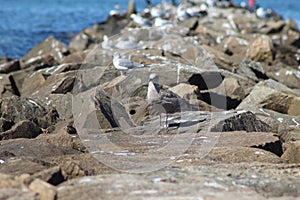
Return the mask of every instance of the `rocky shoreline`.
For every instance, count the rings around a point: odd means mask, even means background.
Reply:
[[[300,31],[292,19],[284,19],[274,11],[260,17],[253,10],[236,6],[227,1],[184,0],[179,6],[166,3],[145,9],[142,13],[135,13],[134,1],[130,1],[127,13],[112,13],[106,21],[85,29],[75,36],[67,47],[51,36],[30,51],[24,58],[12,60],[5,57],[0,57],[0,199],[139,199],[143,198],[162,199],[294,199],[300,197]],[[189,103],[188,107],[180,106],[180,112],[168,114],[168,128],[160,127],[160,115],[147,101],[148,79],[151,72],[159,75],[161,87],[176,94]],[[121,71],[114,67],[113,56],[116,51],[125,59],[137,63],[142,67]]]

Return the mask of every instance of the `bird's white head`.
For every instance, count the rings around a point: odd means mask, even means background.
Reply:
[[[159,84],[159,76],[157,74],[153,73],[151,73],[149,77],[149,83],[150,81],[154,83]]]
[[[121,58],[121,54],[119,52],[115,52],[113,55],[114,60],[115,59],[117,59]]]

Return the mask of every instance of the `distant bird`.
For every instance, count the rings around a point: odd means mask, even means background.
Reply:
[[[152,26],[152,22],[148,19],[147,18],[143,18],[142,16],[135,14],[131,14],[130,16],[133,21],[138,24],[144,26]]]
[[[154,26],[158,26],[169,25],[175,25],[177,24],[173,22],[168,20],[163,19],[159,17],[158,17],[154,19]]]
[[[158,6],[150,8],[150,13],[153,18],[161,17],[162,18],[168,18],[170,17],[170,13],[167,12],[164,8],[165,7]]]
[[[116,69],[121,71],[121,75],[123,75],[122,71],[126,71],[130,69],[143,67],[145,65],[139,64],[141,63],[134,62],[127,58],[122,58],[121,54],[117,52],[115,52],[113,56],[113,64]]]
[[[150,105],[152,105],[153,109],[154,109],[159,112],[160,120],[160,127],[162,124],[161,116],[164,112],[166,116],[165,121],[165,126],[167,129],[168,125],[168,114],[171,114],[176,112],[180,112],[181,110],[182,105],[188,105],[188,102],[180,97],[180,96],[169,90],[163,89],[160,87],[159,83],[159,79],[158,75],[152,73],[149,77],[148,89],[147,94],[147,100]]]
[[[201,17],[202,15],[201,13],[203,8],[197,6],[191,7],[187,7],[179,5],[177,8],[176,12],[177,18],[179,21],[183,21],[188,19],[192,17]]]
[[[105,35],[103,37],[103,42],[101,44],[102,48],[105,49],[116,49],[116,47],[108,37],[109,36]]]

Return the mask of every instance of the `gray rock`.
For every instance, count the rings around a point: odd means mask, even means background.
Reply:
[[[243,112],[243,113],[228,117],[228,118],[224,120],[219,122],[211,128],[211,131],[216,132],[241,131],[242,130],[249,132],[267,132],[271,130],[270,126],[257,118],[254,113],[253,113],[249,111],[247,112]]]

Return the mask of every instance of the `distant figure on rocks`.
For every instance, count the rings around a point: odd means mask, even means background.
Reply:
[[[148,90],[147,93],[147,99],[148,103],[152,105],[153,109],[154,109],[159,112],[160,120],[160,126],[162,126],[162,123],[161,116],[164,112],[166,114],[165,123],[165,127],[168,128],[168,114],[171,114],[176,112],[180,112],[182,108],[183,105],[184,107],[189,105],[189,103],[176,94],[169,90],[163,89],[160,87],[159,82],[159,76],[153,73],[149,76]]]
[[[253,7],[257,4],[255,4],[255,0],[249,0],[248,5],[251,9]]]

